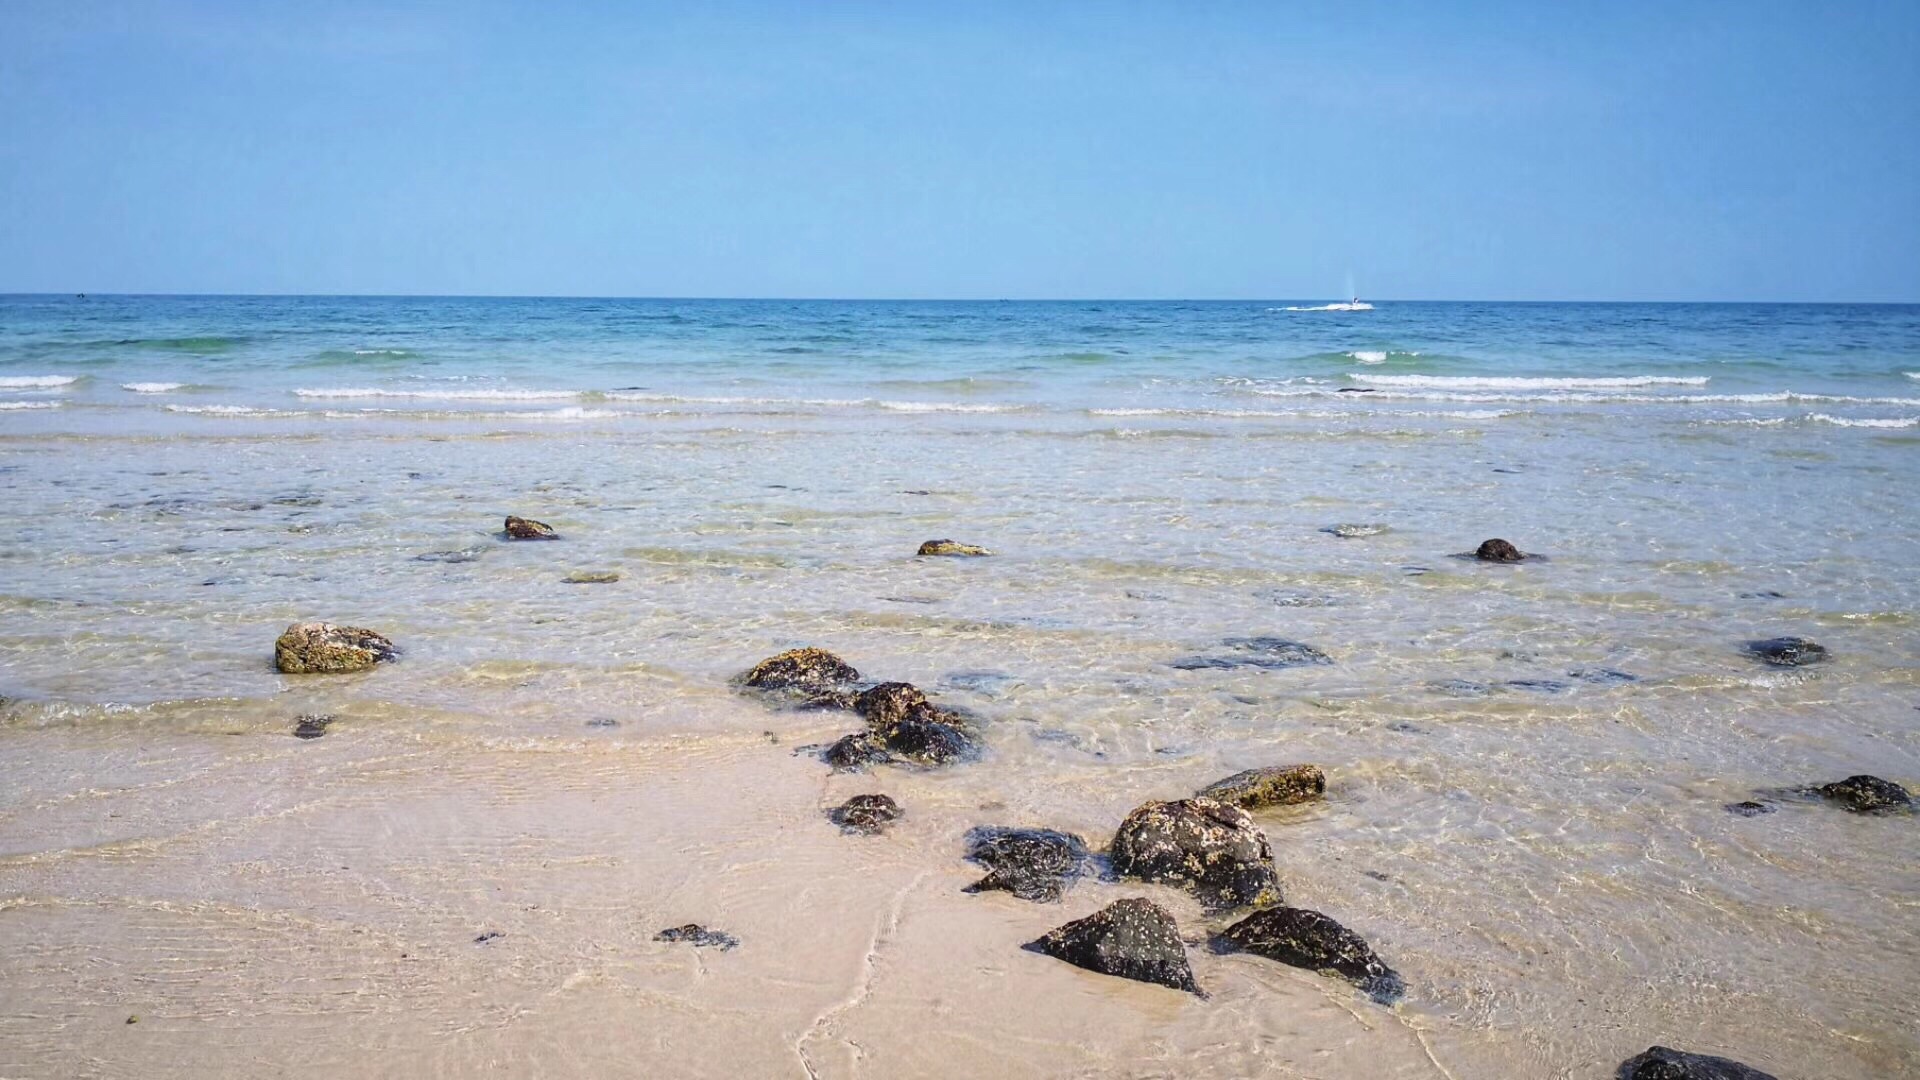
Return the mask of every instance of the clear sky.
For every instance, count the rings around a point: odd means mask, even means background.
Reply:
[[[1920,0],[1880,3],[1042,3],[326,3],[0,0],[0,291],[298,292],[830,297],[1330,297],[1353,287],[1370,298],[1920,300]]]

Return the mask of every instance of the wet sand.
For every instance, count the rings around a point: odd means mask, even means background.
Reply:
[[[792,426],[543,432],[235,430],[215,438],[18,438],[5,443],[10,504],[0,721],[0,1076],[415,1076],[1602,1077],[1653,1042],[1727,1055],[1789,1078],[1892,1077],[1920,1071],[1913,977],[1920,968],[1920,827],[1795,801],[1751,820],[1721,809],[1757,790],[1872,771],[1911,784],[1919,757],[1907,444],[1866,439],[1841,456],[1814,434],[1781,434],[1758,494],[1701,483],[1739,449],[1692,429],[1660,434],[1658,465],[1602,431],[1576,445],[1430,423],[1402,436],[1297,431],[1267,439],[1029,432],[1050,454],[999,457],[1005,420],[960,418],[825,432]],[[1326,768],[1325,802],[1261,813],[1289,902],[1327,912],[1365,935],[1409,982],[1406,1001],[1383,1009],[1341,982],[1200,944],[1225,921],[1166,887],[1084,879],[1054,906],[965,892],[964,833],[981,823],[1065,828],[1102,847],[1127,811],[1250,766],[1298,761]],[[805,750],[858,727],[848,714],[774,710],[727,684],[753,661],[801,643],[829,647],[875,677],[906,679],[984,718],[983,760],[945,769],[833,774]],[[1019,945],[1123,896],[1149,895],[1179,918],[1205,998],[1077,970]],[[267,663],[275,633],[304,617],[372,625],[405,653],[367,675],[281,677]],[[1180,671],[1171,662],[1245,634],[1276,633],[1326,649],[1334,664],[1281,671]],[[1834,650],[1819,668],[1771,670],[1740,653],[1743,639],[1805,631]],[[824,811],[871,790],[894,796],[906,816],[880,837],[843,836]],[[1497,533],[1553,560],[1490,568],[1447,557]],[[507,511],[554,523],[562,543],[505,545],[489,536]],[[989,560],[914,559],[920,541],[946,536],[995,548]],[[652,940],[687,921],[736,934],[728,952]],[[1855,471],[1878,477],[1877,496],[1839,505],[1822,491]],[[1319,531],[1336,521],[1388,521],[1392,532],[1349,541]],[[323,738],[292,737],[298,715],[336,715]],[[620,569],[612,585],[562,584],[583,569]],[[1571,674],[1599,666],[1636,677],[1616,685]],[[418,562],[434,551],[477,552],[472,562]]]

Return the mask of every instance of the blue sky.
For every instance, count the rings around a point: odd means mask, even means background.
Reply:
[[[1920,3],[1742,4],[619,4],[85,3],[0,3],[0,291],[291,292],[860,297],[1327,297],[1354,288],[1375,298],[1920,300]]]

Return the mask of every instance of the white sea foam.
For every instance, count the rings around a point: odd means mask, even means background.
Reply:
[[[1288,312],[1336,312],[1369,311],[1374,309],[1372,304],[1364,302],[1343,302],[1322,305],[1306,306],[1289,306],[1282,308],[1270,308],[1265,310],[1271,312],[1281,311]]]
[[[13,411],[61,408],[62,403],[57,401],[31,401],[12,400],[8,401],[0,401],[0,411]]]
[[[1497,377],[1406,375],[1373,375],[1351,372],[1347,377],[1354,381],[1373,386],[1419,388],[1482,390],[1566,390],[1623,389],[1652,386],[1704,386],[1710,381],[1706,376],[1685,377],[1644,375],[1620,377]]]
[[[1867,397],[1783,391],[1739,394],[1673,394],[1546,390],[1529,393],[1431,390],[1369,389],[1365,393],[1296,386],[1284,379],[1266,383],[1250,380],[1232,380],[1227,383],[1234,391],[1264,397],[1291,398],[1302,397],[1477,404],[1654,404],[1699,405],[1734,404],[1827,404],[1920,406],[1920,397]]]
[[[536,400],[561,400],[580,397],[579,391],[563,390],[497,389],[481,390],[409,390],[369,387],[337,387],[333,388],[297,388],[291,392],[297,397],[330,399],[385,398],[492,401]]]
[[[72,376],[0,376],[0,389],[52,389],[70,386],[78,382],[78,377]]]
[[[1910,379],[1920,380],[1920,372],[1905,372],[1905,376]]]
[[[304,415],[300,412],[234,405],[191,405],[169,404],[164,406],[165,411],[186,414],[232,417],[283,417]]]
[[[183,389],[187,384],[173,382],[136,382],[122,384],[122,389],[135,393],[150,394],[170,393]]]
[[[1367,364],[1377,364],[1384,363],[1388,357],[1388,352],[1375,350],[1355,350],[1345,354],[1357,362]]]
[[[915,413],[938,413],[942,412],[965,413],[999,413],[1019,411],[1024,407],[1019,405],[984,403],[955,403],[881,400],[873,403],[879,407],[891,411]]]
[[[1485,409],[1481,410],[1381,410],[1362,408],[1346,410],[1268,410],[1149,408],[1130,407],[1126,408],[1092,408],[1085,411],[1091,416],[1116,417],[1145,417],[1150,416],[1200,418],[1246,419],[1347,419],[1376,416],[1393,418],[1420,417],[1477,420],[1497,419],[1526,414],[1524,410]]]
[[[1812,421],[1846,427],[1895,429],[1912,427],[1920,425],[1920,416],[1896,418],[1858,418],[1840,417],[1822,413],[1810,413],[1807,418]]]

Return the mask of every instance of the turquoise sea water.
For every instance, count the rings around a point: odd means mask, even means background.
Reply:
[[[1920,307],[1522,304],[1044,303],[0,297],[0,1074],[195,1077],[476,1075],[1532,1078],[1599,1080],[1654,1042],[1733,1057],[1799,1080],[1919,1075],[1920,833],[1913,818],[1855,816],[1791,790],[1864,772],[1920,786]],[[1056,905],[971,893],[963,837],[981,824],[1063,828],[1102,848],[1127,812],[1254,766],[1310,761],[1327,771],[1325,801],[1259,813],[1287,898],[1361,932],[1408,983],[1391,1010],[1326,977],[1199,947],[1224,921],[1170,887],[1086,879]],[[814,751],[851,730],[846,713],[770,709],[728,681],[760,658],[802,644],[831,648],[873,678],[908,680],[980,720],[981,758],[946,768],[830,773]],[[1175,914],[1205,998],[1092,974],[1020,948],[1064,921],[1141,894]],[[281,676],[268,660],[283,627],[314,618],[379,629],[401,658],[358,676]],[[823,811],[879,791],[906,811],[885,837],[845,838]],[[1224,666],[1255,636],[1305,642],[1330,661],[1282,669]],[[1788,634],[1823,643],[1825,663],[1771,668],[1744,646]],[[737,951],[700,955],[652,935],[693,920],[737,935]],[[1458,557],[1493,536],[1546,558],[1496,566]],[[548,521],[560,542],[506,543],[504,514]],[[937,537],[989,547],[988,559],[916,558]],[[308,714],[335,717],[316,741],[292,735]]]
[[[0,408],[165,411],[181,416],[240,416],[251,410],[333,419],[471,411],[596,420],[671,411],[1002,411],[1085,417],[1284,419],[1287,415],[1367,415],[1448,410],[1485,422],[1496,412],[1615,413],[1671,420],[1913,427],[1920,419],[1920,306],[1383,303],[1370,311],[1315,310],[1317,302],[927,302],[19,296],[0,299]]]

